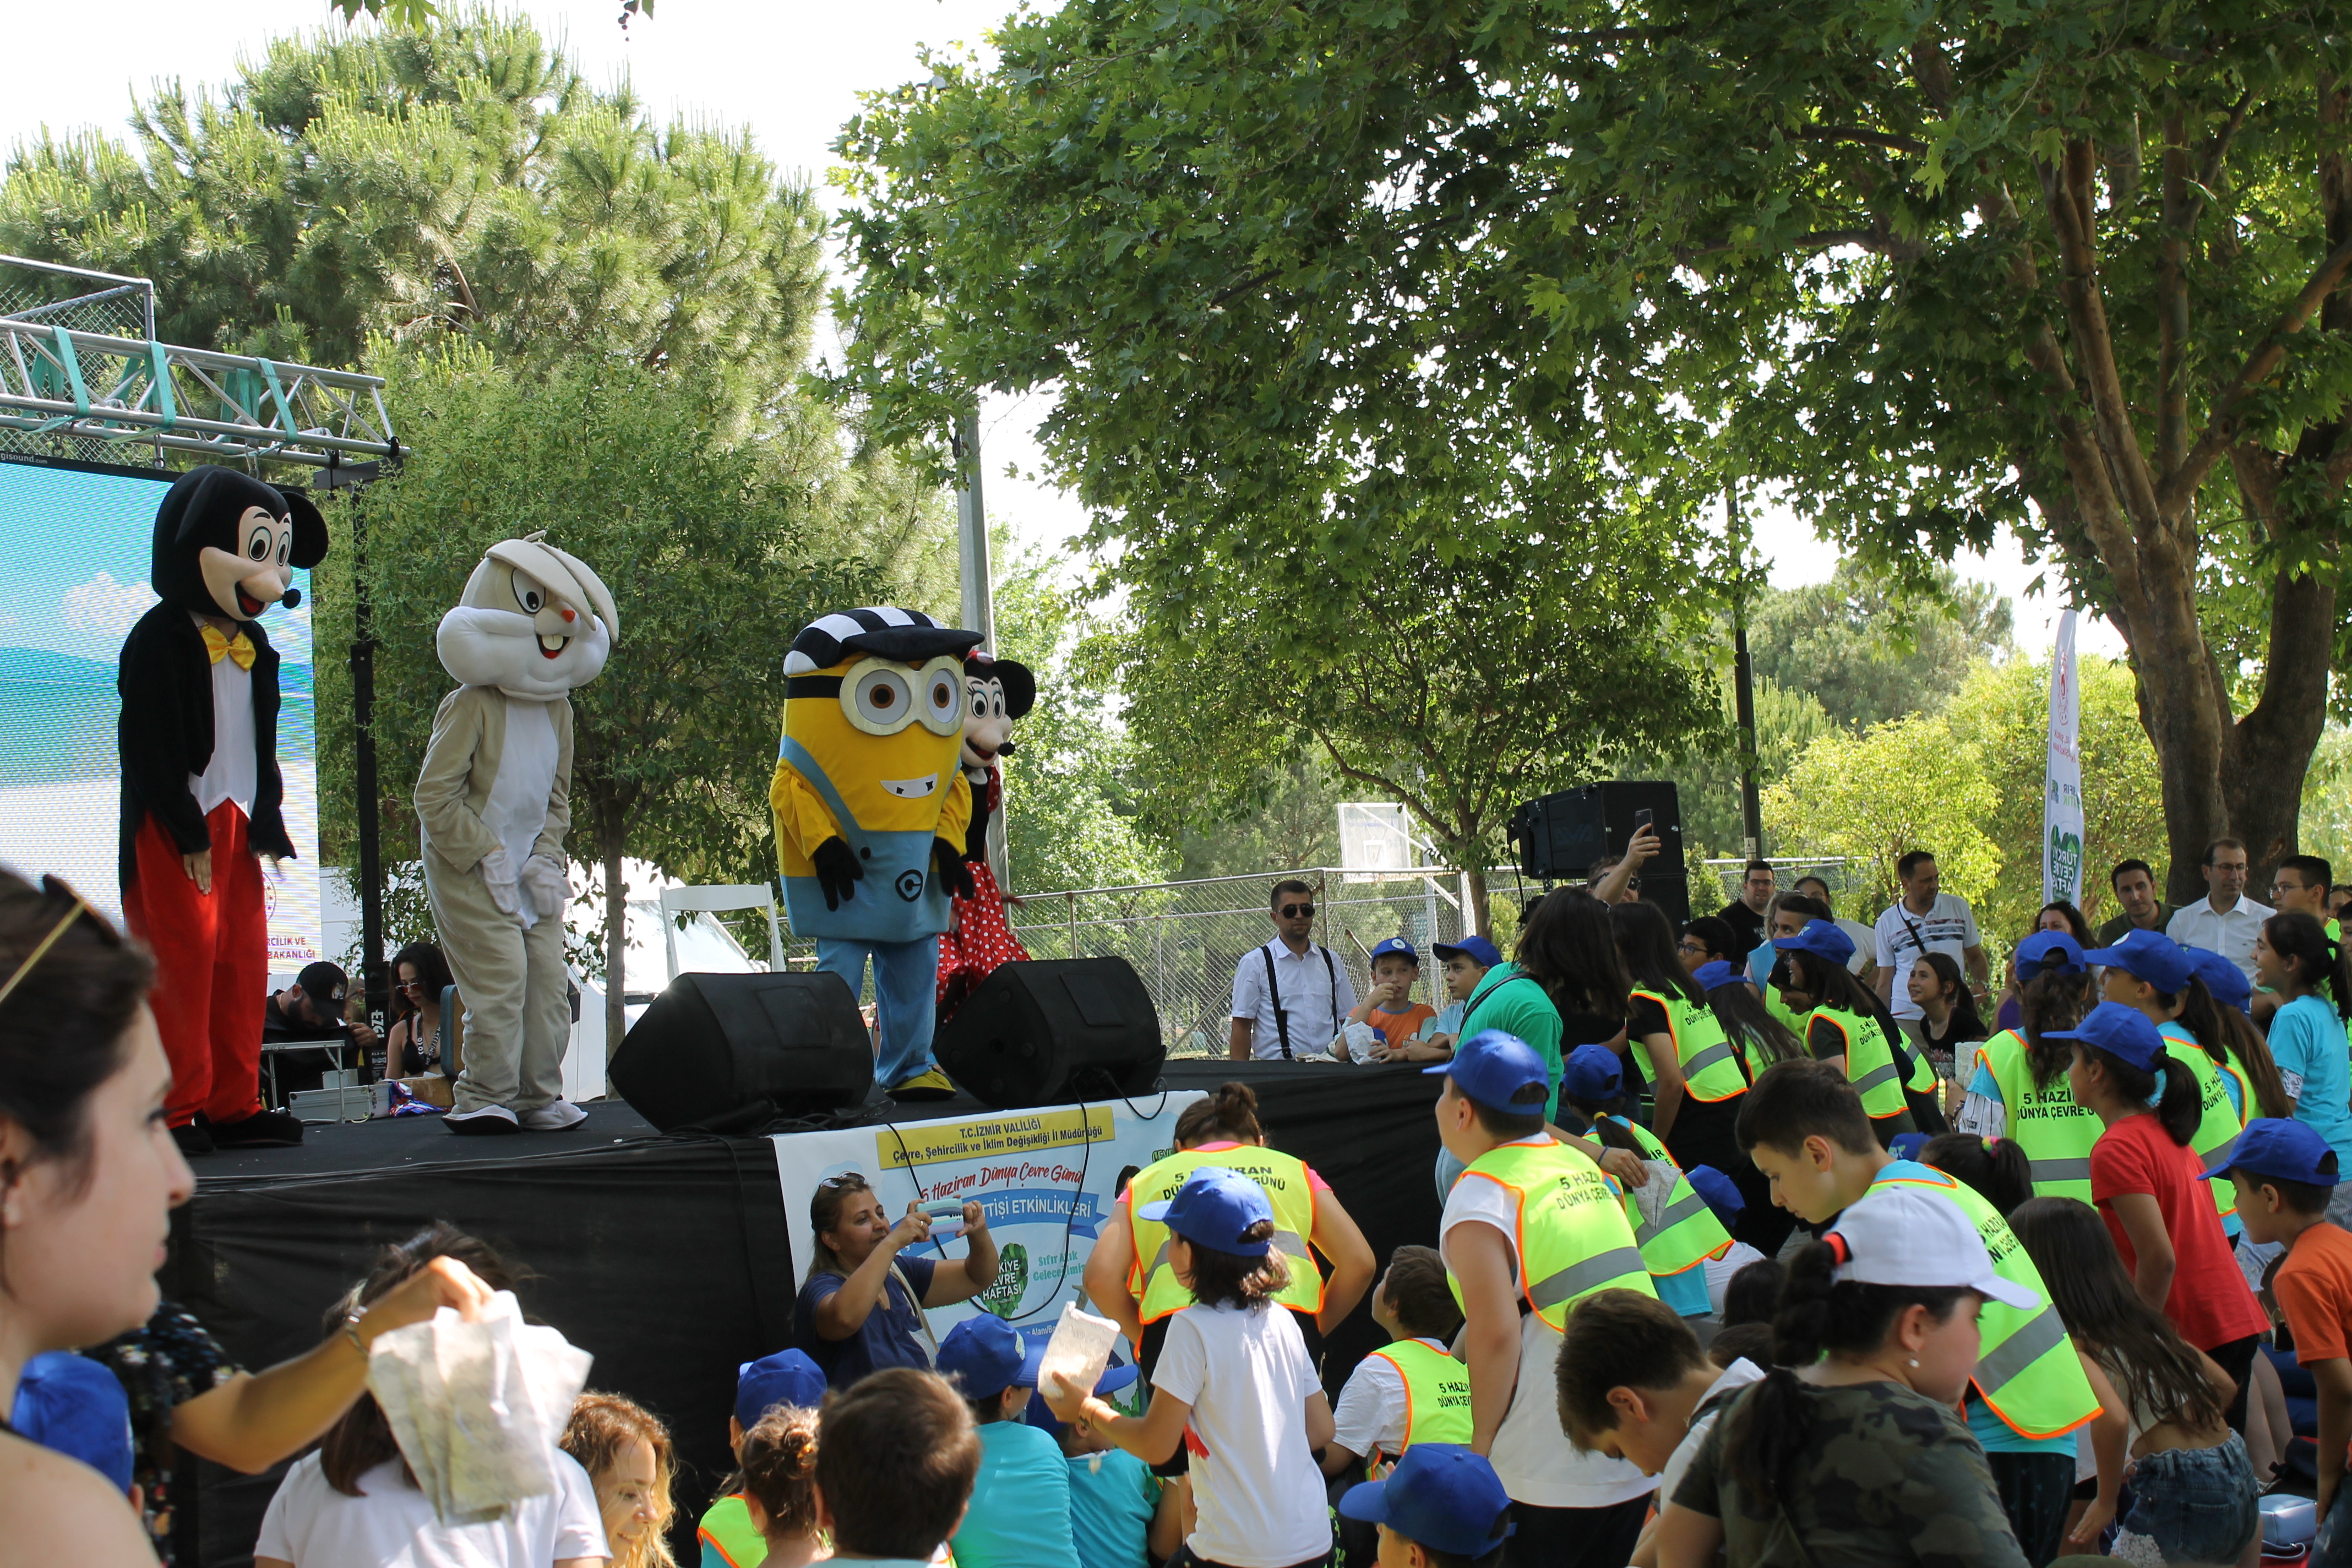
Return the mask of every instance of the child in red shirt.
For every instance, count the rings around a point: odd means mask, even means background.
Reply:
[[[2141,1298],[2164,1312],[2189,1343],[2207,1352],[2238,1384],[2227,1414],[2231,1428],[2242,1434],[2249,1373],[2259,1338],[2270,1325],[2231,1252],[2200,1163],[2187,1146],[2201,1116],[2199,1084],[2187,1066],[2168,1057],[2165,1038],[2141,1011],[2117,1003],[2101,1003],[2074,1029],[2043,1036],[2074,1043],[2069,1081],[2074,1100],[2101,1118],[2105,1129],[2093,1148],[2090,1163],[2093,1196]],[[2161,1082],[2163,1093],[2154,1111],[2147,1109]]]
[[[2337,1156],[2318,1131],[2297,1120],[2256,1119],[2249,1123],[2226,1161],[2248,1237],[2258,1244],[2284,1244],[2287,1250],[2275,1266],[2270,1287],[2293,1336],[2297,1364],[2315,1378],[2318,1397],[2316,1503],[2324,1537],[2339,1551],[2352,1544],[2352,1504],[2342,1518],[2330,1518],[2333,1505],[2352,1498],[2352,1489],[2342,1487],[2352,1435],[2352,1237],[2323,1218],[2340,1181]],[[2328,1561],[2315,1549],[2313,1563]]]

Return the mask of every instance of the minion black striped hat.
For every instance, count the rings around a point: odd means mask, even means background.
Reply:
[[[787,678],[824,670],[850,655],[863,654],[916,664],[940,655],[962,655],[983,640],[978,632],[944,626],[922,613],[897,607],[871,606],[827,614],[806,626],[794,639],[782,665]]]

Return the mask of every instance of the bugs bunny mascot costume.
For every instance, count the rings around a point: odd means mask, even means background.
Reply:
[[[562,919],[570,896],[565,850],[574,734],[568,692],[597,677],[618,631],[614,600],[593,569],[534,533],[491,545],[437,630],[436,649],[443,667],[462,685],[442,700],[415,794],[428,901],[465,1010],[463,1064],[446,1123],[454,1133],[568,1130],[586,1115],[561,1096],[561,1065],[571,1026]]]

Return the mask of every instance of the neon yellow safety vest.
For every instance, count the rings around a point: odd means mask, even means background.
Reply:
[[[2242,1130],[2244,1117],[2232,1107],[2219,1068],[2195,1036],[2176,1021],[2168,1021],[2158,1026],[2168,1044],[2167,1054],[2187,1065],[2196,1078],[2200,1098],[2200,1121],[2189,1142],[2201,1169],[2210,1169],[2226,1156]],[[2226,1219],[2235,1216],[2237,1205],[2234,1184],[2225,1176],[2211,1181],[2218,1213]]]
[[[1469,1165],[1463,1179],[1475,1176],[1495,1182],[1512,1197],[1523,1296],[1533,1311],[1554,1330],[1561,1331],[1573,1303],[1602,1289],[1628,1289],[1656,1295],[1613,1183],[1582,1152],[1547,1139],[1542,1144],[1513,1143],[1494,1148]],[[1457,1303],[1463,1299],[1459,1280],[1448,1272]]]
[[[1872,1184],[1910,1184],[1936,1190],[1959,1206],[1978,1230],[2000,1278],[2036,1291],[2042,1304],[2029,1311],[1986,1300],[1979,1314],[1980,1352],[1972,1378],[1979,1394],[2003,1423],[2024,1436],[2042,1438],[2062,1435],[2095,1419],[2101,1409],[2060,1316],[2032,1261],[1997,1209],[1973,1189],[1941,1172],[1912,1162],[1897,1162],[1887,1166]]]
[[[1876,1018],[1821,1005],[1809,1015],[1798,1037],[1807,1042],[1813,1019],[1831,1022],[1845,1038],[1846,1074],[1862,1100],[1866,1114],[1877,1121],[1903,1114],[1909,1109],[1905,1094],[1906,1080],[1925,1072],[1932,1088],[1933,1068],[1910,1050],[1907,1042],[1891,1043]]]
[[[1668,1030],[1688,1093],[1700,1101],[1719,1102],[1746,1092],[1749,1081],[1720,1021],[1706,1003],[1693,1004],[1679,995],[1637,989],[1631,995],[1651,999],[1661,1006],[1668,1021]],[[1629,1035],[1628,1043],[1646,1079],[1654,1083],[1658,1075],[1645,1042]]]
[[[1406,1402],[1406,1429],[1399,1453],[1386,1456],[1393,1460],[1419,1441],[1467,1446],[1473,1436],[1471,1393],[1466,1364],[1448,1353],[1416,1339],[1400,1340],[1370,1353],[1393,1365],[1402,1378]]]
[[[765,1540],[752,1525],[744,1497],[737,1494],[719,1498],[713,1502],[698,1522],[698,1542],[711,1550],[731,1568],[759,1568],[768,1553]]]
[[[2091,1205],[2090,1153],[2105,1127],[2096,1114],[2074,1102],[2067,1078],[2062,1073],[2045,1088],[2036,1088],[2029,1046],[2020,1031],[2007,1030],[1979,1047],[1975,1061],[1990,1074],[2000,1089],[2005,1110],[2007,1134],[2031,1160],[2035,1195],[2068,1197]]]
[[[1129,1215],[1135,1243],[1128,1286],[1139,1297],[1140,1320],[1148,1324],[1192,1304],[1191,1291],[1179,1281],[1168,1261],[1169,1227],[1139,1217],[1144,1205],[1171,1198],[1192,1171],[1210,1164],[1241,1172],[1258,1183],[1271,1201],[1276,1229],[1272,1243],[1289,1267],[1290,1282],[1273,1298],[1280,1305],[1309,1313],[1321,1310],[1324,1282],[1309,1250],[1316,1205],[1307,1166],[1294,1156],[1248,1143],[1223,1149],[1179,1151],[1130,1178]]]
[[[1664,1146],[1648,1131],[1620,1116],[1606,1119],[1633,1135],[1646,1161],[1664,1162],[1678,1173],[1666,1207],[1654,1226],[1646,1220],[1633,1192],[1623,1194],[1622,1205],[1648,1272],[1655,1279],[1682,1273],[1729,1250],[1731,1237],[1705,1199],[1696,1191]]]

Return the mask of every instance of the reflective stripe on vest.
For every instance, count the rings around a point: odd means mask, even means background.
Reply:
[[[2168,1055],[2185,1063],[2196,1079],[2200,1099],[2200,1121],[2190,1140],[2190,1148],[2200,1161],[2200,1169],[2209,1169],[2227,1157],[2243,1126],[2243,1116],[2231,1106],[2218,1067],[2201,1045],[2184,1026],[2169,1020],[2158,1028],[2168,1043]],[[2234,1184],[2225,1176],[2211,1181],[2218,1213],[2225,1218],[2235,1216],[2237,1205]]]
[[[1979,1047],[1978,1059],[1998,1084],[2005,1109],[2006,1134],[2030,1159],[2035,1195],[2070,1197],[2086,1204],[2092,1203],[2089,1154],[2105,1127],[2095,1114],[2074,1101],[2066,1076],[2061,1074],[2046,1088],[2035,1088],[2030,1047],[2020,1032],[2008,1029]]]
[[[1135,1244],[1128,1287],[1138,1297],[1140,1320],[1148,1324],[1192,1304],[1191,1291],[1179,1282],[1168,1260],[1169,1227],[1139,1217],[1142,1206],[1171,1197],[1193,1169],[1211,1165],[1237,1170],[1257,1181],[1272,1203],[1276,1230],[1273,1244],[1289,1261],[1290,1282],[1273,1298],[1281,1305],[1307,1313],[1321,1310],[1324,1282],[1307,1245],[1313,1230],[1314,1197],[1306,1165],[1291,1155],[1245,1143],[1228,1149],[1180,1151],[1135,1174],[1129,1185],[1129,1216]]]
[[[1728,1100],[1745,1092],[1749,1085],[1722,1025],[1706,1003],[1693,1004],[1678,995],[1637,989],[1631,995],[1651,999],[1662,1008],[1668,1021],[1668,1032],[1687,1091],[1695,1099],[1711,1103]],[[1629,1047],[1635,1052],[1645,1077],[1654,1081],[1657,1076],[1648,1047],[1639,1037],[1629,1037]]]
[[[1402,1448],[1389,1458],[1398,1458],[1415,1442],[1467,1445],[1473,1436],[1472,1401],[1466,1364],[1418,1340],[1400,1340],[1370,1353],[1394,1365],[1402,1383],[1406,1403],[1406,1425]]]
[[[1974,1190],[1938,1171],[1898,1162],[1905,1174],[1880,1178],[1876,1184],[1911,1184],[1937,1191],[1959,1206],[1983,1238],[1999,1277],[2033,1290],[2041,1299],[2040,1306],[2029,1311],[1986,1300],[1979,1314],[1980,1352],[1972,1379],[1979,1394],[2005,1425],[2023,1436],[2038,1438],[2059,1436],[2096,1418],[2100,1407],[2038,1270],[1997,1209]]]
[[[1614,1186],[1593,1162],[1577,1151],[1548,1140],[1543,1144],[1505,1144],[1479,1157],[1464,1174],[1494,1181],[1511,1195],[1517,1215],[1515,1238],[1526,1300],[1549,1327],[1563,1330],[1569,1306],[1602,1288],[1632,1289],[1654,1297],[1655,1291]],[[1458,1279],[1448,1272],[1458,1302],[1462,1300]]]
[[[1848,1079],[1861,1099],[1866,1114],[1875,1121],[1904,1114],[1908,1108],[1903,1090],[1902,1071],[1876,1019],[1821,1005],[1809,1016],[1800,1037],[1809,1043],[1811,1024],[1817,1019],[1833,1024],[1846,1042],[1845,1060]]]
[[[1623,1208],[1648,1272],[1654,1278],[1680,1274],[1728,1250],[1731,1238],[1720,1221],[1663,1145],[1650,1131],[1619,1116],[1608,1121],[1633,1135],[1646,1161],[1662,1162],[1677,1171],[1667,1205],[1655,1224],[1647,1221],[1633,1193],[1623,1194]]]

